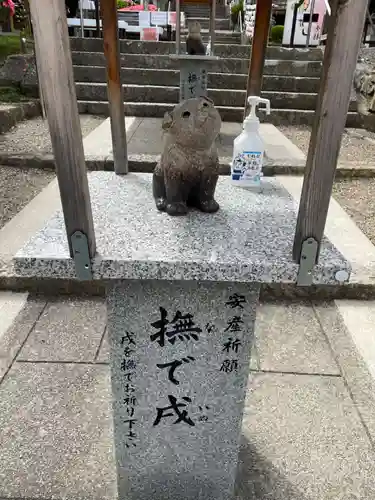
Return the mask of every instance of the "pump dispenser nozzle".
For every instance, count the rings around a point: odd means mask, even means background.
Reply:
[[[248,98],[248,102],[250,106],[250,112],[247,118],[245,119],[249,119],[253,121],[257,120],[256,109],[256,108],[259,104],[264,103],[266,106],[266,114],[269,115],[270,113],[270,101],[267,99],[262,98],[257,96],[249,96]]]

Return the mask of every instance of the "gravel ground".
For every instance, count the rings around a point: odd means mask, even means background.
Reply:
[[[375,179],[350,179],[346,180],[336,181],[333,188],[333,196],[354,220],[363,233],[375,244]]]
[[[341,149],[339,158],[339,162],[352,162],[369,164],[370,163],[375,163],[375,133],[360,129],[346,129],[343,135]],[[311,127],[296,126],[281,126],[277,128],[307,155],[311,130]]]
[[[12,167],[0,166],[0,229],[13,217],[43,189],[48,183],[52,181],[55,176],[54,172],[32,169],[33,170]]]
[[[52,153],[52,147],[48,127],[48,123],[40,117],[21,122],[9,132],[0,136],[0,152],[8,154],[13,154],[26,153],[33,154]],[[88,115],[80,115],[83,138],[87,135],[103,122],[103,117]]]

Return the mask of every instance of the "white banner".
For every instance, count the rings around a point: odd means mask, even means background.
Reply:
[[[306,46],[311,10],[311,0],[304,0],[297,13],[294,38],[294,45],[299,46]],[[322,27],[325,14],[327,10],[326,5],[326,0],[315,0],[314,12],[312,16],[312,22],[309,46],[318,46],[322,32]],[[288,0],[287,5],[284,27],[283,41],[283,45],[289,45],[291,42],[294,12],[294,5],[296,4],[296,0]]]

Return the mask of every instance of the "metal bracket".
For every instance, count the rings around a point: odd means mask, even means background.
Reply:
[[[81,231],[77,231],[72,234],[71,239],[71,245],[73,250],[76,274],[79,280],[91,280],[94,278],[92,276],[91,261],[89,253],[89,249],[87,236]]]
[[[312,285],[313,271],[316,261],[318,249],[318,242],[313,238],[308,238],[302,243],[302,248],[300,261],[298,274],[297,279],[297,286],[308,286]]]

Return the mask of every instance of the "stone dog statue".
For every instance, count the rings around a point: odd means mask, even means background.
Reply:
[[[372,68],[362,60],[356,66],[353,83],[354,89],[356,93],[358,114],[367,115],[371,112],[375,112],[375,68]]]
[[[183,215],[187,213],[189,206],[197,208],[204,212],[215,212],[220,208],[214,198],[214,194],[219,173],[219,163],[215,140],[221,129],[221,118],[212,101],[204,97],[186,100],[175,107],[172,112],[165,114],[162,126],[165,132],[163,152],[153,174],[153,193],[158,211],[165,211],[170,215]]]
[[[200,22],[194,21],[188,24],[188,35],[186,41],[186,50],[187,54],[192,55],[205,55],[206,51],[205,47],[202,40]]]

